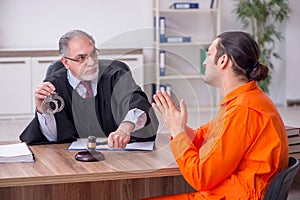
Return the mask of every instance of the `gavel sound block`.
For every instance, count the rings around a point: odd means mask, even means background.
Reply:
[[[96,151],[96,146],[99,145],[104,144],[108,144],[104,142],[96,142],[96,137],[94,136],[89,136],[88,139],[87,146],[88,150],[86,151],[82,151],[77,153],[75,157],[76,160],[84,162],[92,162],[101,161],[105,159],[104,155],[100,152]]]

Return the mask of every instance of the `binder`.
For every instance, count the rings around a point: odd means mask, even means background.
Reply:
[[[160,37],[165,37],[166,31],[166,18],[164,17],[160,17],[159,20],[159,25]]]
[[[166,89],[167,94],[170,94],[168,95],[172,97],[172,95],[171,85],[170,84],[166,84],[165,87],[165,91]]]
[[[177,9],[197,9],[199,8],[199,4],[197,3],[191,3],[179,2],[175,2],[177,3],[173,3],[170,7],[170,8]]]
[[[161,91],[165,91],[171,96],[172,96],[172,92],[171,85],[169,84],[160,84],[158,89]],[[156,88],[157,85],[154,83],[152,83],[152,97],[155,93],[156,94],[157,89]],[[154,102],[153,98],[152,101]]]
[[[214,0],[211,0],[210,5],[211,10],[213,7],[214,9]]]
[[[153,95],[156,94],[157,89],[158,90],[162,91],[166,91],[173,100],[176,106],[179,107],[180,103],[180,102],[177,97],[172,90],[172,86],[171,85],[167,83],[168,84],[162,84],[158,85],[158,88],[157,85],[154,83],[152,83],[152,102],[155,102],[153,98]]]
[[[158,26],[159,33],[159,37],[161,38],[165,37],[166,33],[166,18],[164,17],[159,17]],[[156,18],[154,15],[154,24],[153,22],[154,28],[154,41],[156,41]]]
[[[166,84],[164,85],[160,85],[160,91],[166,91],[168,95],[172,97],[172,93],[171,86],[170,84]]]
[[[175,36],[169,36],[167,37],[161,37],[160,40],[161,43],[180,43],[191,42],[191,37],[187,37]]]
[[[166,59],[166,54],[165,50],[160,50],[159,55],[159,62],[160,76],[165,76]]]

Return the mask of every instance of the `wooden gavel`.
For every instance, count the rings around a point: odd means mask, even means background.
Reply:
[[[75,157],[75,159],[79,161],[88,162],[101,161],[105,159],[104,155],[100,152],[96,151],[96,146],[98,145],[102,145],[107,144],[107,141],[100,142],[96,142],[96,139],[98,139],[94,136],[89,136],[88,139],[87,146],[88,150],[86,151],[82,151],[77,153]]]
[[[96,146],[99,145],[106,145],[107,143],[107,141],[96,142],[96,139],[98,139],[94,136],[89,136],[88,138],[87,147],[89,151],[96,151]]]

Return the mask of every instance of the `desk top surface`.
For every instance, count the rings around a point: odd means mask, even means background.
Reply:
[[[8,163],[0,164],[0,187],[22,186],[27,185],[50,184],[67,183],[78,182],[97,181],[114,180],[157,177],[168,176],[177,176],[181,174],[174,159],[169,147],[169,135],[161,133],[157,135],[157,139],[155,143],[155,150],[152,152],[115,151],[102,151],[105,157],[105,160],[97,162],[84,162],[76,161],[74,157],[78,151],[71,151],[67,150],[68,144],[59,144],[41,145],[29,146],[35,155],[36,161],[32,163]]]

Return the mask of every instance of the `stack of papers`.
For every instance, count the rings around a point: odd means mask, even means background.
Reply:
[[[285,126],[287,135],[289,137],[296,136],[300,136],[300,128],[298,127],[289,126]]]
[[[289,126],[284,126],[286,127],[286,131],[288,138],[289,148],[289,152],[290,154],[295,153],[299,153],[300,151],[300,129],[299,127]]]
[[[23,162],[33,162],[34,160],[34,156],[29,148],[25,142],[22,143],[19,143],[3,145],[0,145],[0,163]]]
[[[149,141],[147,142],[135,142],[127,144],[127,145],[124,149],[122,148],[111,148],[106,144],[102,145],[98,145],[96,146],[96,150],[122,150],[141,151],[153,151],[155,142],[153,141]],[[80,138],[82,139],[78,139],[72,143],[71,144],[68,148],[68,150],[85,150],[87,149],[87,145],[88,139],[86,138]]]

